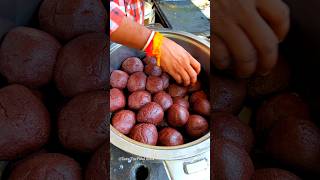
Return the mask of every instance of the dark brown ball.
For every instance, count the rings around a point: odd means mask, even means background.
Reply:
[[[161,77],[154,76],[150,76],[147,78],[146,89],[151,93],[156,93],[163,90],[163,82],[161,78]]]
[[[152,57],[148,56],[144,58],[143,61],[146,65],[151,64],[152,64],[156,65],[157,63],[157,61],[155,57]]]
[[[206,99],[208,98],[206,93],[205,92],[201,90],[202,91],[198,91],[191,94],[190,99],[191,100],[189,100],[192,105],[198,100],[201,99]]]
[[[191,84],[188,88],[188,92],[193,93],[191,92],[195,92],[201,90],[201,85],[200,81],[196,81],[196,83],[192,85]]]
[[[209,127],[208,123],[206,119],[199,115],[190,115],[185,127],[187,134],[192,137],[196,138],[200,137],[204,135],[208,132],[209,128]]]
[[[179,97],[174,97],[173,99],[173,103],[176,104],[178,104],[185,107],[187,109],[189,109],[190,106],[188,101],[185,97],[181,97],[177,96]]]
[[[112,118],[112,123],[113,127],[123,134],[129,134],[134,125],[135,125],[136,119],[135,113],[129,110],[122,110],[118,112],[114,114],[114,115]]]
[[[152,145],[156,145],[157,143],[158,137],[158,133],[155,125],[147,123],[141,123],[136,125],[135,125],[132,130],[130,134],[130,138],[131,138],[139,142],[146,144]]]
[[[211,107],[210,102],[206,99],[198,99],[193,105],[193,110],[197,113],[204,116],[208,116],[210,115]]]
[[[107,65],[108,53],[105,49],[106,49],[106,44],[108,44],[108,40],[106,35],[102,33],[90,33],[78,37],[72,40],[65,45],[59,52],[59,54],[55,68],[55,82],[57,87],[61,93],[65,96],[72,97],[81,93],[86,92],[97,90],[102,90],[107,87],[107,85],[109,78],[109,66]]]
[[[146,77],[145,73],[141,72],[137,72],[135,73],[134,73],[129,77],[127,85],[127,90],[128,88],[129,92],[132,92],[141,90],[145,90],[146,86],[147,76]]]
[[[283,163],[291,166],[306,172],[320,173],[320,129],[311,121],[293,117],[288,117],[288,118],[278,121],[274,126],[270,132],[269,136],[265,145],[265,149],[268,154],[276,160]]]
[[[153,101],[159,104],[163,109],[165,111],[171,107],[173,103],[173,101],[170,95],[167,93],[163,91],[161,91],[157,93],[153,96]]]
[[[2,75],[6,77],[6,78],[10,84],[15,83],[21,84],[30,87],[39,87],[43,85],[47,84],[51,81],[54,67],[56,60],[58,52],[61,46],[59,42],[53,37],[47,33],[36,29],[25,27],[16,27],[9,31],[5,37],[1,45],[0,50],[0,71]]]
[[[85,172],[85,180],[101,180],[108,179],[109,177],[109,165],[108,167],[109,161],[108,157],[109,149],[109,142],[107,142],[97,150],[93,155],[90,160]]]
[[[50,132],[50,117],[48,112],[46,108],[42,103],[30,90],[23,86],[19,85],[11,85],[0,89],[0,138],[1,136],[0,145],[0,160],[12,160],[23,156],[39,149],[48,141]]]
[[[125,107],[126,103],[126,99],[122,91],[116,88],[112,88],[110,91],[110,108],[109,106],[110,112],[114,112]]]
[[[288,171],[282,169],[274,168],[267,168],[263,169],[260,169],[256,170],[251,179],[252,180],[301,180],[301,178],[300,178],[294,174]]]
[[[245,82],[241,80],[236,80],[230,79],[223,77],[215,76],[212,78],[212,82],[211,95],[212,104],[213,112],[225,112],[229,113],[236,114],[240,112],[243,106],[244,101],[246,96],[246,86]]]
[[[140,109],[137,115],[137,121],[141,123],[150,123],[156,125],[160,124],[163,120],[164,114],[164,112],[161,106],[158,104],[154,102],[149,102],[151,103],[148,103]]]
[[[144,72],[149,75],[152,76],[160,76],[162,74],[162,70],[159,66],[149,63],[151,64],[146,65],[144,69]]]
[[[64,106],[59,115],[58,120],[58,131],[59,139],[62,145],[66,148],[74,151],[83,152],[93,152],[107,140],[107,135],[109,132],[106,126],[109,122],[108,117],[108,106],[107,91],[92,91],[94,92],[84,93],[79,95],[75,97]]]
[[[253,99],[261,98],[262,97],[269,94],[277,92],[283,90],[289,85],[291,73],[290,72],[290,68],[287,62],[279,57],[278,63],[267,76],[255,76],[249,79],[247,87],[248,87],[248,96]]]
[[[139,58],[135,57],[130,57],[128,58],[123,62],[121,67],[123,71],[127,72],[128,74],[132,74],[136,72],[142,72],[144,68],[144,66],[142,62]]]
[[[184,140],[183,137],[180,132],[176,130],[173,128],[168,127],[163,129],[159,132],[158,144],[160,145],[167,146],[175,146],[184,144]]]
[[[184,126],[187,122],[189,117],[189,111],[185,107],[178,104],[173,104],[169,109],[168,111],[167,118],[169,125],[175,127],[180,127]]]
[[[170,84],[168,88],[168,93],[173,97],[179,97],[177,96],[183,97],[187,94],[188,90],[188,88],[184,86],[180,86],[176,84]]]
[[[145,91],[136,91],[132,93],[128,98],[128,104],[129,108],[134,110],[138,110],[148,103],[151,102],[151,94],[149,92]]]
[[[129,76],[126,72],[119,70],[115,70],[111,73],[110,80],[110,85],[114,88],[122,89],[126,88]]]
[[[164,73],[162,73],[161,78],[163,82],[163,89],[167,89],[169,86],[170,76],[168,74]]]
[[[235,116],[231,114],[223,113],[214,113],[213,116],[212,128],[214,137],[228,140],[233,142],[237,144],[243,148],[249,153],[250,152],[254,142],[254,135],[251,128],[247,125],[241,122],[238,117]]]
[[[40,7],[39,14],[39,21],[41,29],[42,29],[51,34],[62,40],[67,41],[85,33],[96,32],[104,33],[106,29],[107,16],[106,11],[101,1],[97,0],[89,0],[91,1],[83,0],[44,0]]]
[[[254,167],[250,157],[246,151],[232,142],[230,141],[219,139],[213,139],[213,148],[214,148],[210,157],[214,157],[212,167],[213,167],[212,178],[218,180],[227,179],[234,180],[232,179],[250,180],[252,175],[254,172]]]
[[[257,131],[259,135],[267,134],[272,127],[280,120],[284,119],[290,116],[292,116],[304,119],[310,119],[310,114],[308,106],[297,94],[293,93],[283,93],[285,94],[280,94],[273,97],[267,100],[263,103],[261,107],[258,108],[256,116],[256,131]]]
[[[12,180],[36,179],[62,179],[66,178],[70,180],[82,180],[82,174],[80,165],[73,159],[69,157],[62,154],[54,153],[40,153],[38,154],[26,159],[20,163],[15,166],[11,172],[9,179]]]

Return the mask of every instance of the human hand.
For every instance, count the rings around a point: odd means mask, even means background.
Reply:
[[[161,49],[161,61],[160,65],[162,69],[172,76],[178,83],[182,83],[186,86],[192,84],[194,84],[197,80],[197,75],[200,73],[201,67],[200,63],[196,60],[182,47],[173,41],[165,37],[164,37],[162,42]]]
[[[284,39],[289,29],[289,7],[280,0],[215,0],[212,8],[213,20],[213,29],[214,36],[212,37],[213,45],[213,54],[215,66],[220,69],[224,69],[228,67],[232,64],[235,69],[237,75],[241,77],[247,77],[256,72],[261,75],[264,75],[268,73],[276,63],[278,55],[278,43]]]

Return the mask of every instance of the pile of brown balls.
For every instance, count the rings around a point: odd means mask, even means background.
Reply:
[[[97,0],[44,0],[39,6],[38,18],[33,21],[39,22],[39,27],[15,27],[6,34],[0,44],[0,157],[0,164],[8,163],[3,175],[0,167],[0,179],[20,180],[25,179],[61,179],[76,180],[109,179],[109,169],[106,165],[109,140],[108,121],[108,97],[106,89],[108,81],[108,68],[107,64],[108,54],[106,50],[109,39],[105,33],[107,24],[107,13],[101,1]]]
[[[208,132],[209,127],[207,119],[210,114],[210,104],[207,95],[203,90],[199,81],[193,85],[187,86],[182,86],[174,82],[169,75],[162,71],[160,67],[156,65],[156,60],[151,57],[147,57],[142,60],[136,57],[129,57],[122,62],[121,70],[115,70],[111,72],[110,81],[112,88],[110,91],[110,110],[112,113],[112,126],[120,132],[139,142],[150,145],[167,146],[175,146],[183,144],[195,139],[199,138]]]

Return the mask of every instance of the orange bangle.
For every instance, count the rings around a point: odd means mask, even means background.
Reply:
[[[163,38],[163,35],[158,32],[155,32],[155,34],[153,38],[150,43],[145,50],[147,55],[148,56],[155,57],[157,62],[157,66],[160,66],[161,51],[161,47]]]

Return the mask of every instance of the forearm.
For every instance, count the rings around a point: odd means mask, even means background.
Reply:
[[[138,49],[142,49],[147,41],[152,31],[149,29],[133,21],[126,17],[124,17],[116,31],[114,31],[111,35],[111,40],[114,42],[133,48]]]

